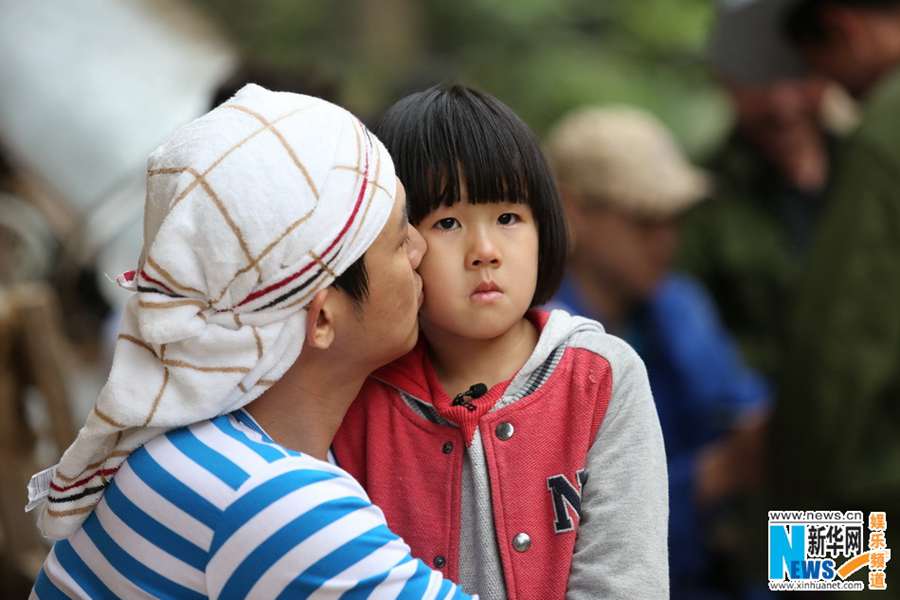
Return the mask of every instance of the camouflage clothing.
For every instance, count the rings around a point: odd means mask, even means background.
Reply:
[[[737,135],[732,135],[710,166],[716,182],[716,191],[711,199],[686,216],[680,258],[682,268],[700,279],[716,301],[725,325],[735,336],[748,363],[773,381],[777,379],[787,320],[786,306],[792,299],[793,287],[822,205],[822,196],[799,191],[787,184],[777,171]]]
[[[836,158],[828,207],[800,284],[786,352],[781,405],[775,421],[777,474],[784,483],[785,499],[805,508],[877,509],[900,517],[900,117],[900,70],[896,71],[876,88],[866,104],[861,127]],[[893,542],[900,536],[898,527]]]

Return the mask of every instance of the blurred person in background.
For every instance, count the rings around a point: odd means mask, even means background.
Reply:
[[[549,306],[600,320],[608,331],[627,340],[645,361],[664,436],[668,462],[670,497],[670,569],[672,598],[724,598],[737,594],[714,566],[717,550],[712,546],[710,520],[727,500],[758,483],[762,426],[768,406],[768,392],[763,380],[743,363],[728,332],[721,326],[713,303],[703,288],[690,278],[672,272],[672,263],[678,248],[679,220],[684,211],[707,196],[707,177],[688,163],[666,129],[652,116],[632,107],[584,108],[565,116],[548,135],[547,153],[556,173],[574,238],[574,251],[562,287]]]
[[[830,162],[839,126],[853,119],[832,117],[826,125],[825,115],[852,113],[843,94],[823,78],[809,75],[794,61],[769,64],[756,58],[785,43],[776,36],[749,35],[742,15],[724,9],[718,11],[709,42],[709,60],[730,101],[735,121],[733,130],[713,155],[708,165],[717,182],[710,201],[702,204],[686,218],[679,262],[684,269],[701,280],[714,298],[726,325],[734,333],[749,364],[774,382],[779,376],[788,317],[783,308],[792,299],[794,284],[823,208]]]
[[[827,209],[801,281],[786,354],[783,401],[776,419],[775,440],[781,465],[777,472],[782,505],[797,508],[849,508],[866,511],[879,509],[900,515],[900,291],[900,53],[900,0],[804,0],[795,3],[776,24],[812,68],[844,85],[863,102],[860,127],[840,151],[833,168],[833,182],[828,192]],[[800,463],[819,467],[796,468]]]

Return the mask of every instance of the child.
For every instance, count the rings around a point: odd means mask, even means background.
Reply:
[[[358,479],[414,553],[485,599],[624,598],[667,598],[668,592],[666,468],[662,437],[643,364],[629,345],[605,333],[599,323],[558,311],[548,313],[533,309],[553,296],[563,273],[567,239],[563,214],[551,174],[531,131],[511,110],[495,98],[461,86],[439,86],[404,98],[389,109],[376,131],[393,156],[407,190],[409,218],[429,244],[420,268],[426,297],[419,316],[423,338],[412,352],[370,376],[344,421],[333,445],[336,461]]]

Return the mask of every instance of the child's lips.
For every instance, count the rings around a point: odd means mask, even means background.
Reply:
[[[482,281],[475,289],[473,293],[500,292],[502,293],[502,289],[493,281]]]
[[[487,303],[495,301],[499,299],[503,296],[503,291],[497,284],[491,281],[480,283],[475,289],[469,297],[476,302]]]

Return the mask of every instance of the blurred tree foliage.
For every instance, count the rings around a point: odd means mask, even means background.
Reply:
[[[662,117],[693,156],[703,155],[719,140],[727,125],[728,111],[704,64],[703,47],[712,12],[712,0],[326,0],[192,0],[227,30],[248,58],[267,66],[335,81],[341,94],[335,99],[368,119],[377,116],[384,107],[403,94],[440,81],[460,81],[491,92],[512,106],[540,135],[566,110],[587,103],[631,103],[647,108]]]

